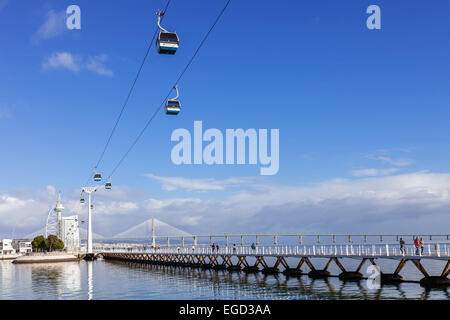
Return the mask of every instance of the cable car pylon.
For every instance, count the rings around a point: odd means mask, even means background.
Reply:
[[[100,186],[90,187],[83,187],[82,190],[82,194],[85,193],[88,195],[88,222],[87,243],[86,254],[84,259],[87,260],[95,260],[96,258],[94,251],[93,253],[92,236],[92,212],[93,206],[91,196],[94,193],[100,188],[104,186],[102,185],[98,185]],[[84,203],[84,198],[82,197],[80,201],[82,203]],[[111,189],[111,183],[108,184],[110,184],[110,188],[105,187],[105,189]]]

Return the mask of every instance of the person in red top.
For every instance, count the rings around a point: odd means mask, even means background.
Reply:
[[[422,254],[423,254],[424,246],[424,241],[422,236],[420,239],[419,245],[420,243],[421,253]]]
[[[419,239],[417,236],[414,240],[414,245],[416,249],[416,255],[420,254],[419,253]]]

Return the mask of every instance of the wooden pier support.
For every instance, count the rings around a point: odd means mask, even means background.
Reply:
[[[276,274],[280,272],[280,271],[278,268],[278,266],[280,262],[280,258],[278,258],[276,262],[274,267],[269,267],[265,260],[263,256],[258,256],[257,255],[256,260],[254,267],[257,267],[258,265],[262,265],[263,268],[262,268],[261,272],[264,274]]]
[[[405,264],[407,260],[403,259],[402,259],[399,264],[396,270],[393,274],[389,274],[381,272],[380,277],[380,282],[386,284],[393,284],[398,283],[403,281],[403,277],[398,274]],[[375,262],[373,258],[368,260],[370,260],[370,261],[373,265],[378,267]]]
[[[246,273],[256,273],[260,271],[257,265],[253,266],[250,266],[246,259],[246,256],[238,256],[238,266],[242,266],[243,265],[242,271]]]
[[[314,279],[325,278],[330,276],[330,272],[327,270],[328,268],[331,264],[334,258],[331,258],[327,263],[324,269],[320,270],[316,269],[315,268],[311,262],[309,258],[306,257],[304,258],[306,263],[310,269],[310,271],[308,274],[309,277]]]
[[[301,269],[301,267],[305,261],[304,258],[302,258],[296,268],[290,268],[286,262],[285,269],[283,272],[284,275],[289,276],[300,276],[305,274]]]
[[[247,266],[243,268],[242,271],[246,273],[258,273],[260,271],[258,267],[256,266]]]
[[[227,270],[232,272],[233,271],[241,271],[242,269],[243,268],[239,265],[229,265],[227,268]]]
[[[449,260],[446,265],[441,275],[441,277],[447,277],[450,273],[450,260]]]
[[[287,276],[300,276],[304,274],[301,268],[305,263],[309,268],[308,276],[312,278],[326,278],[331,276],[328,269],[334,261],[341,271],[338,278],[343,281],[360,281],[363,277],[360,271],[367,260],[378,267],[375,262],[376,258],[368,257],[361,257],[361,261],[356,270],[352,271],[346,270],[342,262],[341,257],[330,257],[325,266],[322,270],[316,269],[312,263],[310,257],[302,256],[296,268],[291,268],[286,261],[286,257],[282,255],[276,256],[276,261],[273,266],[269,266],[265,260],[265,255],[252,255],[256,260],[254,264],[250,265],[247,260],[248,256],[243,254],[200,254],[148,253],[134,253],[128,252],[124,253],[101,253],[105,259],[112,259],[126,262],[170,266],[175,266],[207,269],[237,271],[242,271],[248,273],[254,273],[261,272],[267,275],[280,273],[279,267],[284,266],[283,274]],[[381,283],[390,283],[395,284],[403,281],[403,277],[399,274],[407,262],[411,261],[422,274],[424,278],[420,280],[420,285],[424,287],[446,287],[450,286],[450,279],[448,279],[450,272],[450,260],[448,260],[441,274],[437,276],[430,276],[421,263],[421,258],[417,257],[407,257],[400,260],[398,265],[393,273],[389,274],[380,272]],[[238,260],[236,264],[233,263],[233,258]],[[92,256],[97,257],[99,253]]]
[[[450,286],[450,281],[447,277],[450,271],[449,269],[450,267],[450,260],[449,260],[444,268],[444,269],[440,276],[430,276],[422,265],[419,259],[414,259],[412,260],[411,260],[418,269],[424,276],[425,277],[420,280],[420,284],[422,287],[429,288],[438,288],[442,287],[445,288]]]
[[[336,264],[340,269],[343,273],[339,274],[339,279],[345,281],[358,281],[362,279],[363,278],[363,274],[359,272],[362,267],[366,261],[368,259],[364,258],[363,258],[356,271],[347,271],[337,258],[333,258],[333,259]]]
[[[420,280],[420,284],[422,287],[429,288],[446,288],[450,286],[450,281],[447,277],[437,276],[427,276],[429,277],[425,277]]]
[[[284,258],[285,257],[277,257],[277,259],[274,266],[272,267],[268,267],[266,263],[266,265],[261,272],[264,274],[276,274],[280,273],[280,271],[278,267],[281,263],[285,268],[288,267],[288,266]]]
[[[93,261],[97,259],[98,258],[98,254],[94,253],[88,254],[87,252],[83,257],[84,260],[89,261]]]

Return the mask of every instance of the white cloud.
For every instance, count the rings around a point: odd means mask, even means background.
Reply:
[[[0,219],[1,223],[0,230],[0,235],[11,237],[13,232],[15,237],[23,235],[30,231],[33,231],[43,226],[49,210],[49,204],[37,194],[31,194],[27,191],[21,190],[23,191],[0,192]]]
[[[406,166],[410,165],[415,162],[414,161],[413,159],[393,159],[389,157],[385,156],[381,156],[369,155],[367,156],[365,156],[369,159],[376,160],[395,166]]]
[[[135,210],[139,209],[139,205],[136,203],[132,202],[116,201],[109,202],[107,203],[99,200],[98,204],[95,205],[94,209],[96,214],[112,215],[117,214],[126,214]]]
[[[7,214],[7,213],[18,209],[23,208],[31,201],[34,201],[32,200],[23,200],[7,195],[2,195],[0,198],[0,213]]]
[[[43,63],[42,66],[45,70],[50,69],[66,69],[76,73],[80,72],[81,66],[80,57],[75,56],[68,52],[57,52],[59,53],[54,53],[49,57],[46,58]]]
[[[142,206],[143,208],[148,210],[161,209],[166,209],[170,207],[174,208],[177,207],[185,207],[191,205],[197,205],[202,203],[202,200],[194,198],[173,198],[161,200],[151,198],[144,201]]]
[[[247,178],[233,178],[222,180],[217,180],[212,178],[206,179],[193,179],[181,177],[166,177],[154,175],[155,174],[145,174],[145,176],[150,178],[161,183],[163,189],[169,191],[173,191],[179,189],[183,189],[191,191],[204,191],[223,190],[227,187],[241,185],[250,180]]]
[[[32,42],[36,44],[42,40],[46,40],[57,36],[62,34],[66,29],[66,14],[65,10],[56,12],[55,10],[50,10],[47,15],[45,22],[39,27],[37,31],[32,38]]]
[[[111,190],[107,190],[101,187],[95,194],[95,198],[104,201],[128,201],[131,199],[135,200],[144,198],[146,194],[140,190],[131,189],[126,186],[116,185],[115,186],[113,182],[113,186]],[[75,190],[71,193],[71,197],[79,197],[80,193],[80,190]]]
[[[352,175],[357,177],[374,176],[382,176],[389,175],[398,171],[398,169],[397,168],[377,169],[371,168],[369,169],[362,169],[354,170],[352,171]]]
[[[379,232],[444,232],[450,223],[450,217],[447,213],[450,208],[450,174],[436,174],[424,172],[386,177],[378,177],[359,179],[334,179],[306,186],[259,185],[222,199],[178,201],[172,204],[169,198],[151,211],[158,217],[164,216],[167,223],[178,223],[186,217],[196,217],[197,224],[187,231],[192,233],[229,232],[352,232],[368,231]]]
[[[94,198],[94,231],[105,236],[114,235],[148,219],[154,217],[182,230],[194,234],[250,233],[254,232],[265,233],[277,232],[282,233],[318,232],[325,233],[366,232],[381,233],[446,233],[450,224],[450,173],[415,172],[415,173],[352,179],[334,179],[312,184],[298,186],[266,184],[255,184],[229,195],[206,200],[193,197],[183,198],[170,198],[144,197],[123,199],[123,192],[128,192],[126,187],[115,186],[123,191],[118,193],[118,197],[96,194]],[[56,202],[56,189],[49,187],[44,190],[35,192],[27,190],[4,192],[0,192],[0,234],[10,234],[15,227],[17,235],[21,231],[25,234],[43,227],[48,210]],[[66,208],[65,215],[77,214],[85,221],[87,213],[87,205],[79,203],[79,191],[68,199],[63,196],[63,202]]]
[[[85,63],[83,58],[79,55],[75,55],[69,52],[56,52],[50,56],[45,58],[42,66],[44,70],[57,69],[65,69],[75,73],[77,73],[81,70],[87,70],[103,76],[113,76],[113,72],[105,66],[105,62],[108,60],[108,56],[105,54],[101,54],[97,56],[93,57],[89,57],[87,62]]]
[[[106,67],[104,63],[108,60],[108,56],[104,54],[103,54],[93,57],[89,57],[88,61],[86,65],[86,69],[96,73],[100,75],[109,76],[113,76],[113,72],[109,69]]]

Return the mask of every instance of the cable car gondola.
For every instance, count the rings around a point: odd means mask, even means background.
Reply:
[[[166,105],[166,114],[169,115],[176,115],[180,112],[181,108],[181,104],[180,103],[177,99],[179,95],[178,86],[174,86],[174,88],[177,92],[177,96],[175,98],[167,100]]]
[[[109,190],[112,189],[112,184],[109,182],[105,184],[105,189]]]
[[[102,178],[101,174],[97,173],[95,173],[94,176],[94,181],[101,181],[102,179]]]
[[[160,29],[156,45],[159,54],[175,54],[179,46],[179,40],[178,35],[174,32],[170,32],[161,27],[160,22],[161,18],[164,14],[164,12],[160,11],[157,12],[158,18],[158,26]]]
[[[81,198],[80,201],[80,203],[84,204],[85,203],[85,199],[83,198]]]

